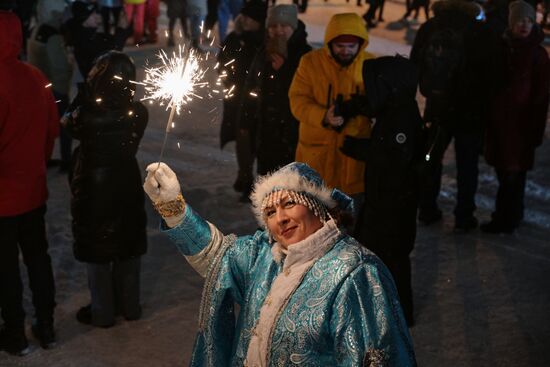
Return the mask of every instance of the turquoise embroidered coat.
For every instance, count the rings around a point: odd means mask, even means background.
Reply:
[[[336,239],[322,256],[314,260],[277,314],[269,339],[266,366],[416,366],[412,343],[389,271],[375,255],[349,236],[338,232]],[[223,235],[212,225],[201,218],[187,205],[183,222],[171,229],[164,226],[164,230],[199,273],[206,277],[199,318],[199,327],[190,366],[243,366],[247,356],[247,350],[262,308],[274,280],[283,271],[284,259],[274,259],[266,231],[257,231],[254,235],[240,237]]]

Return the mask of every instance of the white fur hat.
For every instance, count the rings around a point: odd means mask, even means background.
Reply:
[[[329,189],[318,173],[305,163],[293,162],[270,174],[258,178],[254,186],[254,189],[250,197],[253,205],[254,212],[259,223],[265,226],[264,216],[262,212],[262,206],[265,199],[272,193],[278,191],[290,191],[305,195],[316,200],[328,210],[337,207],[337,206],[344,210],[353,212],[353,199],[337,189]]]

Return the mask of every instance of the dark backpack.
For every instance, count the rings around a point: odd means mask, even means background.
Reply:
[[[422,51],[420,62],[419,85],[420,91],[426,98],[433,98],[448,102],[457,83],[459,76],[459,72],[463,66],[465,49],[464,44],[464,33],[463,29],[441,25],[437,25],[434,29]]]

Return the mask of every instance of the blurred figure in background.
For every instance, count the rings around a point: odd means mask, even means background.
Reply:
[[[308,0],[292,0],[293,4],[297,6],[299,12],[301,13],[305,13],[307,9],[308,4]],[[275,0],[272,0],[272,5],[276,4],[275,3]],[[360,1],[362,0],[357,0],[358,4],[359,7],[360,5]]]
[[[424,10],[426,21],[430,18],[429,14],[430,6],[430,0],[412,0],[409,7],[407,5],[406,12],[401,19],[401,21],[407,23],[408,21],[408,17],[414,12],[413,18],[416,22],[418,19],[420,8],[423,8]]]
[[[253,168],[255,156],[255,136],[258,114],[258,103],[257,94],[250,90],[251,85],[249,80],[254,77],[249,71],[255,56],[263,46],[265,30],[266,6],[261,0],[252,0],[244,5],[235,21],[235,28],[226,38],[222,44],[218,55],[219,73],[228,76],[223,78],[224,87],[228,89],[233,88],[232,96],[223,100],[224,106],[220,135],[220,145],[222,149],[227,142],[235,140],[238,169],[237,178],[232,186],[236,191],[242,193],[240,200],[248,203],[248,197],[254,181]]]
[[[227,33],[227,28],[230,20],[234,20],[239,13],[240,13],[244,3],[243,0],[219,0],[218,9],[218,24],[219,36],[220,42],[224,41]]]
[[[118,25],[121,12],[123,11],[123,4],[122,0],[98,0],[99,9],[102,19],[102,21],[105,33],[110,34],[112,29]],[[111,24],[111,15],[114,21]]]
[[[377,23],[384,21],[383,16],[383,12],[385,0],[368,0],[369,7],[366,13],[363,14],[363,18],[366,23],[368,28],[372,28],[376,27]],[[378,17],[375,21],[376,16],[376,12],[379,8]]]
[[[497,48],[498,40],[493,32],[482,20],[480,9],[476,3],[459,0],[447,0],[434,3],[432,9],[435,15],[419,28],[409,58],[417,65],[419,72],[419,90],[426,98],[426,105],[423,118],[428,128],[429,142],[426,159],[428,164],[420,200],[418,219],[425,226],[442,220],[442,212],[438,206],[444,154],[450,144],[454,140],[457,186],[454,213],[455,220],[454,227],[455,232],[465,232],[477,228],[478,221],[474,213],[476,209],[475,197],[478,183],[478,162],[482,147],[485,125],[488,118],[488,107],[494,95],[494,90],[498,80],[496,72],[499,59]]]
[[[46,203],[48,194],[46,164],[51,155],[59,129],[59,118],[51,88],[44,88],[49,82],[38,69],[18,60],[23,43],[21,22],[14,13],[0,10],[0,200],[0,309],[4,324],[0,330],[0,349],[15,355],[24,355],[29,352],[28,343],[25,333],[25,311],[23,307],[23,287],[19,266],[19,254],[20,250],[28,273],[29,285],[32,292],[32,303],[35,311],[32,330],[43,348],[53,348],[56,340],[54,330],[55,289],[51,260],[49,255],[45,221]]]
[[[68,105],[68,99],[73,69],[68,57],[61,28],[66,6],[65,0],[39,0],[37,6],[37,23],[28,42],[27,47],[28,62],[41,70],[52,83],[51,87],[57,102],[58,112],[61,117]],[[60,171],[67,171],[70,165],[72,140],[63,127],[60,131],[60,154],[61,158]]]
[[[138,45],[142,43],[143,40],[144,30],[145,12],[146,0],[124,0],[124,7],[128,21],[133,27],[133,43]]]
[[[495,168],[499,184],[492,220],[480,227],[485,233],[512,233],[518,227],[524,216],[524,196],[527,171],[533,169],[535,152],[536,148],[542,144],[546,125],[549,100],[550,76],[550,63],[547,52],[541,44],[545,36],[536,23],[536,13],[534,7],[521,0],[510,3],[509,10],[509,26],[502,39],[504,53],[505,69],[501,78],[505,81],[503,87],[498,92],[492,107],[486,135],[485,157],[488,164]]]
[[[200,47],[201,41],[202,31],[205,23],[203,23],[207,13],[207,7],[206,0],[187,0],[187,15],[189,20],[189,24],[191,36],[191,47],[198,51],[202,51]]]
[[[132,26],[127,24],[127,19],[124,12],[122,13],[116,28],[114,34],[108,34],[104,32],[101,23],[101,19],[99,15],[96,11],[95,5],[82,1],[75,1],[71,7],[72,17],[63,26],[66,44],[73,50],[77,65],[82,77],[85,78],[91,69],[96,58],[109,50],[122,50],[126,41],[132,32]]]
[[[146,26],[146,31],[147,36],[146,41],[148,43],[155,44],[158,39],[157,28],[158,30],[158,18],[160,14],[159,5],[159,0],[146,0],[146,5],[144,18],[144,22]]]
[[[22,52],[25,53],[27,49],[26,44],[29,37],[30,36],[32,20],[37,0],[17,0],[13,1],[11,0],[7,0],[8,4],[12,2],[16,4],[15,8],[15,12],[21,21],[23,34],[23,45]]]
[[[256,135],[257,153],[257,171],[259,175],[265,175],[285,165],[294,161],[295,153],[298,140],[298,122],[291,113],[288,92],[294,75],[302,55],[310,51],[311,47],[307,43],[307,35],[304,23],[298,19],[298,11],[295,5],[282,4],[269,8],[266,24],[267,34],[266,43],[256,56],[250,72],[258,90],[259,105],[260,110]]]
[[[169,19],[168,30],[168,41],[167,46],[171,47],[175,46],[174,33],[174,29],[179,18],[181,27],[185,39],[190,39],[189,34],[187,20],[187,0],[166,0],[167,10],[167,15]]]
[[[207,14],[205,20],[205,29],[208,30],[212,31],[215,25],[218,21],[218,12],[219,0],[207,0]]]
[[[509,15],[508,6],[511,0],[489,0],[485,5],[486,22],[489,28],[492,29],[499,38],[501,37],[508,26],[508,13]]]

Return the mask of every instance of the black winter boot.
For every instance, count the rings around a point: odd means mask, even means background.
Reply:
[[[18,356],[23,356],[27,355],[30,351],[24,328],[7,328],[6,326],[2,326],[0,330],[0,350],[4,350],[10,354]]]
[[[53,322],[49,322],[36,320],[33,324],[31,329],[34,336],[39,341],[42,348],[45,349],[50,349],[56,346],[56,338],[54,329]]]

